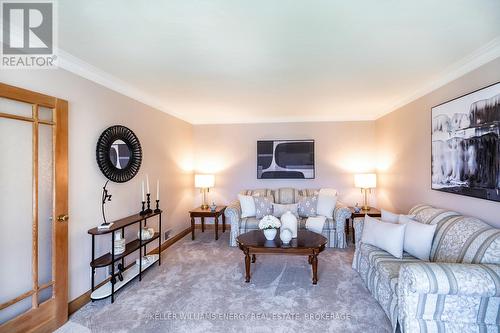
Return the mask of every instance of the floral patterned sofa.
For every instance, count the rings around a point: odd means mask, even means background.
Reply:
[[[380,304],[391,321],[394,331],[399,323],[402,332],[500,332],[500,231],[475,218],[463,216],[455,212],[424,205],[418,205],[410,210],[409,214],[415,215],[415,219],[422,223],[438,225],[432,244],[430,262],[424,262],[404,252],[403,259],[398,259],[378,248],[360,242],[364,219],[355,219],[354,223],[356,240],[356,248],[352,266],[360,275],[367,287]]]
[[[345,228],[346,219],[350,218],[351,212],[349,208],[338,202],[334,211],[334,219],[327,219],[321,234],[328,239],[327,247],[332,247],[343,248],[347,247]],[[253,230],[257,230],[259,221],[254,217],[241,218],[241,209],[239,201],[237,200],[228,205],[225,211],[225,215],[231,225],[230,246],[237,246],[236,241],[236,237],[241,234]],[[319,194],[319,189],[305,189],[301,190],[292,188],[281,188],[275,190],[267,189],[244,190],[239,193],[244,195],[267,196],[272,196],[275,203],[282,204],[288,204],[297,203],[300,196],[310,196]],[[306,218],[299,218],[299,229],[305,229]]]

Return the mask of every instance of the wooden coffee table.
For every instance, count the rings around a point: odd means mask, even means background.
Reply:
[[[245,282],[250,282],[250,264],[256,262],[256,254],[276,254],[299,255],[308,256],[308,261],[312,268],[313,277],[312,278],[312,283],[317,285],[318,277],[317,279],[318,254],[324,250],[328,239],[321,235],[307,230],[298,230],[298,238],[295,238],[287,245],[282,244],[278,233],[274,240],[267,242],[262,230],[255,230],[239,235],[236,240],[240,249],[245,253],[245,267],[246,271]]]

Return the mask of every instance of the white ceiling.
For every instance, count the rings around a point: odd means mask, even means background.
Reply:
[[[59,46],[62,50],[61,66],[195,124],[289,121],[363,120],[374,119],[450,80],[500,55],[500,0],[429,0],[411,1],[389,0],[340,1],[272,0],[180,0],[174,1],[76,0],[59,0]]]

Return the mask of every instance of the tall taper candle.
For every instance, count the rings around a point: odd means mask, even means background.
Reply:
[[[160,193],[159,188],[159,179],[157,179],[157,191],[156,200],[159,200],[160,199],[159,194]]]
[[[144,181],[142,181],[142,202],[145,202],[145,196],[144,185]]]
[[[148,195],[150,193],[149,178],[147,173],[146,175],[147,190]]]

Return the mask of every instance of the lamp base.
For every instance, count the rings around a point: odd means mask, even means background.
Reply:
[[[364,192],[364,203],[362,207],[362,210],[365,211],[365,212],[370,210],[370,206],[368,206],[368,198],[367,196],[369,191],[371,194],[371,189],[369,188],[364,188],[360,190],[363,192]]]
[[[201,188],[202,196],[202,203],[201,208],[202,210],[206,210],[209,209],[209,205],[207,203],[207,193],[209,190],[209,188],[203,188],[202,190]]]

